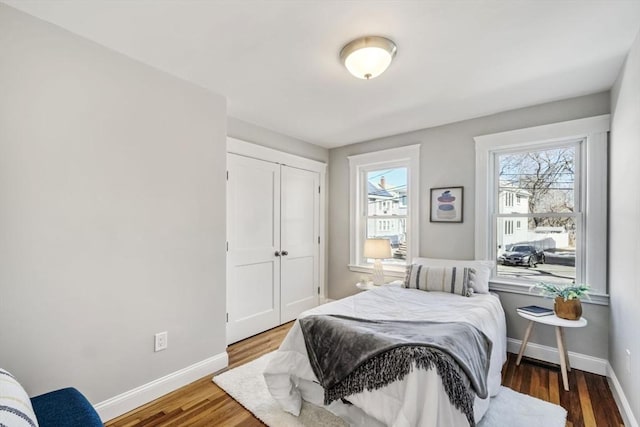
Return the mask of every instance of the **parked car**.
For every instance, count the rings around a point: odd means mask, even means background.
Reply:
[[[498,257],[498,262],[504,265],[520,265],[534,267],[538,264],[544,264],[545,260],[545,256],[543,250],[537,250],[533,245],[515,245]]]

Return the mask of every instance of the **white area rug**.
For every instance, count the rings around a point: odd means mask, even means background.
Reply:
[[[263,378],[262,373],[272,353],[270,353],[242,366],[223,373],[214,377],[213,381],[258,418],[271,427],[343,427],[348,426],[344,421],[323,408],[304,402],[300,416],[296,417],[283,411],[269,393]],[[492,399],[489,409],[477,427],[565,427],[566,411],[560,406],[516,392],[508,388],[501,387],[500,393]]]

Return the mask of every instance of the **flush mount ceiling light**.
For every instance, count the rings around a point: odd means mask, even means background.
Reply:
[[[386,38],[379,36],[366,36],[354,40],[345,45],[340,53],[340,59],[351,74],[360,79],[371,79],[377,77],[387,69],[396,53],[397,48],[394,42]]]

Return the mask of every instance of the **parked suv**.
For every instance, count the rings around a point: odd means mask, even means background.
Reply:
[[[541,250],[537,250],[533,245],[515,245],[498,257],[498,262],[504,265],[520,265],[534,267],[538,264],[544,264],[545,260],[544,252]]]

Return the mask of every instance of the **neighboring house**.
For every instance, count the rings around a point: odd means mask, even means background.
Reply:
[[[522,243],[528,241],[529,237],[527,218],[498,218],[498,224],[497,228],[498,232],[498,255],[516,243]],[[498,200],[499,206],[498,212],[514,214],[524,214],[528,213],[528,205],[530,193],[523,189],[515,188],[502,187]]]
[[[529,244],[533,246],[538,250],[544,250],[562,248],[568,248],[570,244],[569,232],[562,227],[538,226],[531,230],[528,225],[529,219],[524,217],[515,217],[511,218],[498,218],[498,231],[497,240],[498,244],[497,253],[499,255],[508,250],[512,246],[516,244]],[[502,186],[499,196],[499,212],[506,214],[527,214],[529,210],[529,198],[531,193],[526,190],[519,188]]]
[[[406,216],[407,212],[406,195],[406,187],[402,189],[387,189],[386,181],[383,175],[377,184],[368,180],[368,193],[369,215],[382,217],[372,221],[372,227],[368,228],[369,235],[379,237],[389,238],[394,249],[400,244],[406,241]],[[401,216],[404,218],[394,218],[394,216]]]

